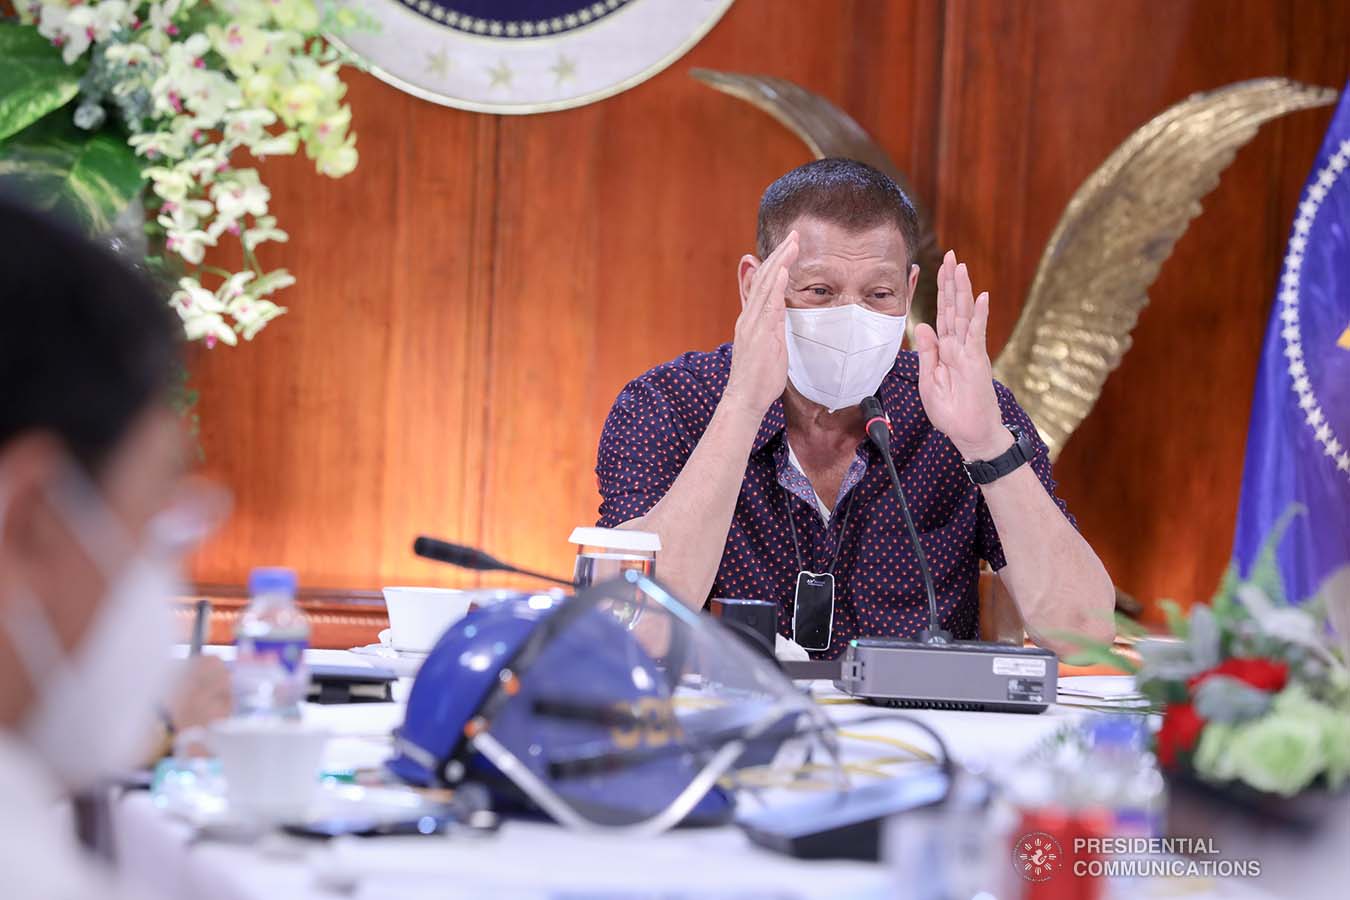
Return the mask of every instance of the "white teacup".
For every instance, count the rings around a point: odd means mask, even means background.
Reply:
[[[394,650],[417,653],[428,653],[447,629],[467,614],[476,592],[432,587],[384,587],[383,591],[390,623],[390,643]]]
[[[281,821],[303,819],[313,804],[319,785],[322,755],[330,733],[299,722],[238,718],[215,722],[205,731],[204,743],[220,761],[230,807],[245,816]]]

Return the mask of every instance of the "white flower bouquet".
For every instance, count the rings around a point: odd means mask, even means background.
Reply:
[[[355,62],[322,36],[372,25],[352,10],[313,0],[17,0],[18,20],[0,21],[0,177],[16,182],[35,203],[64,212],[94,232],[112,232],[128,205],[145,203],[146,264],[174,286],[169,302],[182,318],[187,338],[213,345],[251,339],[284,310],[273,297],[295,280],[283,267],[265,272],[255,251],[264,243],[288,239],[268,210],[270,194],[258,171],[242,162],[304,151],[321,174],[336,178],[352,172],[358,159],[340,68]],[[206,249],[237,240],[244,264],[238,272],[204,265]]]

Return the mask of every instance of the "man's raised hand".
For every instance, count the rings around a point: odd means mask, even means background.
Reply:
[[[782,394],[786,386],[787,358],[785,331],[785,299],[789,269],[798,256],[798,234],[793,230],[753,272],[749,289],[744,296],[742,312],[736,321],[731,371],[724,397],[744,406],[747,410],[761,417]]]
[[[920,395],[925,411],[933,425],[948,437],[968,461],[995,458],[1012,444],[1012,436],[1002,424],[1001,412],[993,386],[992,369],[986,346],[986,330],[989,308],[987,291],[975,298],[966,266],[949,250],[938,273],[938,296],[936,329],[922,323],[915,329],[915,341],[920,360]]]

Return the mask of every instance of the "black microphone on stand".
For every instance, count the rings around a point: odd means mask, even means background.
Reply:
[[[574,582],[517,567],[501,561],[479,549],[451,543],[426,536],[420,536],[414,541],[413,550],[417,556],[465,569],[480,571],[499,571],[517,574],[573,588]]]
[[[918,561],[927,596],[930,622],[929,627],[920,632],[920,641],[932,644],[945,644],[951,640],[951,634],[941,627],[938,612],[933,580],[895,468],[890,449],[890,436],[889,423],[878,398],[870,395],[861,401],[860,406],[868,438],[881,455],[896,495],[907,531]]]

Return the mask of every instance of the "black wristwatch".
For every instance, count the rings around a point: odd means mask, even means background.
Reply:
[[[1032,458],[1035,450],[1029,435],[1024,433],[1017,425],[1004,425],[1014,436],[1014,443],[1008,450],[992,460],[963,462],[963,466],[970,481],[977,486],[987,485],[1016,470]]]

